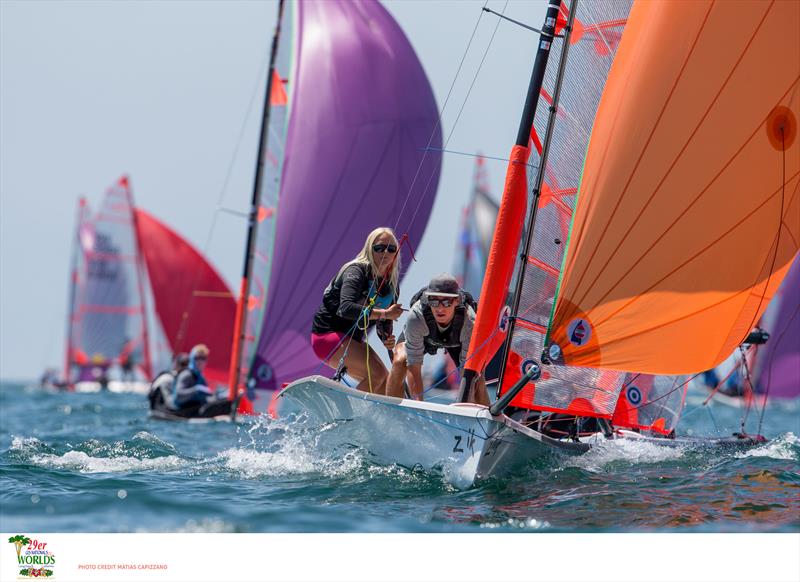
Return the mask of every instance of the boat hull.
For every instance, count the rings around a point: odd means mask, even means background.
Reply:
[[[503,415],[493,416],[486,407],[473,404],[444,404],[409,400],[361,392],[320,376],[313,376],[291,383],[278,396],[278,414],[282,417],[299,414],[309,426],[324,426],[337,425],[343,444],[356,445],[368,451],[376,462],[394,464],[406,467],[441,471],[447,481],[461,489],[490,478],[507,476],[537,461],[543,462],[561,454],[581,454],[590,448],[589,444],[557,441],[528,428]]]
[[[134,381],[128,382],[112,380],[107,383],[107,391],[114,393],[130,393],[147,395],[150,386],[149,382]],[[89,381],[81,381],[74,384],[74,391],[81,393],[93,393],[103,391],[103,387],[99,382]]]

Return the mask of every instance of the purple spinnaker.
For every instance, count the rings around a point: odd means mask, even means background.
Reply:
[[[762,352],[758,354],[756,393],[768,394],[769,398],[794,398],[800,396],[800,313],[800,257],[796,256],[773,302],[778,301],[777,312],[767,330],[771,335]],[[771,314],[767,313],[765,319]]]
[[[342,264],[356,256],[369,232],[379,226],[394,226],[399,238],[405,232],[416,248],[427,223],[439,181],[441,154],[425,150],[442,146],[438,112],[432,90],[416,54],[398,24],[380,4],[372,0],[309,0],[295,5],[294,66],[288,82],[290,113],[278,201],[275,237],[265,310],[249,384],[260,389],[278,389],[281,384],[320,371],[320,363],[310,347],[311,324],[325,288]],[[403,263],[406,268],[411,255],[403,248]],[[264,396],[257,396],[256,409],[263,409]]]

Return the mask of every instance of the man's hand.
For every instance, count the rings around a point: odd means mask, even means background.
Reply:
[[[384,346],[388,349],[391,350],[395,347],[396,339],[394,335],[390,335],[385,339],[383,341]]]

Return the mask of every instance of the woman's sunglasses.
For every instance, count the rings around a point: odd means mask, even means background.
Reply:
[[[454,298],[448,298],[444,299],[428,299],[427,301],[428,305],[435,308],[441,306],[447,308],[451,307],[456,301]]]
[[[397,252],[397,246],[393,244],[384,244],[374,244],[372,247],[373,252],[381,253],[386,252],[393,254]]]

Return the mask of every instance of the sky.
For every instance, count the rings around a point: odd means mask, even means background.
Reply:
[[[276,1],[32,1],[0,0],[0,379],[33,379],[47,366],[61,366],[65,340],[69,269],[77,200],[82,194],[96,208],[105,190],[122,174],[129,174],[136,203],[173,227],[206,255],[233,289],[241,274],[246,231],[245,220],[220,208],[246,213],[252,191],[265,73],[277,11]],[[383,0],[383,4],[405,31],[431,82],[441,115],[446,149],[462,153],[445,153],[436,201],[425,234],[415,247],[418,262],[412,265],[403,284],[404,300],[436,274],[452,270],[461,210],[470,196],[476,152],[489,157],[486,167],[493,195],[500,197],[507,158],[516,135],[536,47],[536,34],[481,10],[484,5],[537,28],[541,26],[546,5],[543,0]]]

